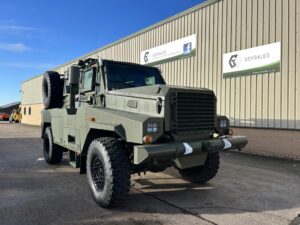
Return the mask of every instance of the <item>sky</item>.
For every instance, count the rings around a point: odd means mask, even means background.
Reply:
[[[203,2],[203,0],[114,0],[107,1],[91,0],[80,1],[76,0],[50,0],[46,1],[34,0],[18,0],[10,1],[0,0],[0,106],[9,103],[16,101],[20,101],[20,89],[22,81],[26,80],[43,73],[43,72],[96,49],[104,46],[153,24]]]

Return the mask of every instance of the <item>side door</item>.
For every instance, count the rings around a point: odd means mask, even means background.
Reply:
[[[77,125],[79,128],[79,134],[80,138],[81,148],[82,149],[85,142],[86,137],[89,131],[89,124],[90,120],[91,112],[96,113],[97,110],[96,107],[98,105],[97,96],[99,92],[100,88],[100,85],[99,74],[97,66],[93,66],[83,71],[81,78],[79,94],[78,106],[77,117],[76,122],[77,120]]]

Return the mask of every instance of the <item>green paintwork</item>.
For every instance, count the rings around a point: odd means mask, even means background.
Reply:
[[[50,125],[52,127],[54,143],[79,154],[86,153],[89,144],[91,133],[93,133],[93,138],[112,135],[116,136],[131,146],[132,164],[136,165],[158,161],[172,161],[180,168],[187,168],[203,164],[208,152],[221,151],[225,145],[221,139],[211,139],[211,130],[204,130],[178,134],[172,134],[172,138],[168,141],[160,142],[160,138],[167,136],[172,132],[171,127],[171,95],[178,92],[191,93],[201,93],[214,95],[213,91],[206,89],[172,86],[163,84],[114,90],[109,91],[106,87],[107,82],[105,64],[100,67],[98,62],[90,66],[95,67],[97,72],[96,76],[97,90],[85,92],[79,99],[78,96],[84,89],[81,84],[72,90],[77,90],[77,97],[71,95],[70,87],[65,87],[64,100],[64,104],[63,108],[49,109],[42,111],[42,118],[43,128]],[[149,134],[146,128],[148,123],[158,123],[158,132],[150,134],[154,144],[148,145],[143,144],[143,137]],[[183,143],[188,143],[194,149],[193,154],[186,155],[185,148]],[[65,84],[70,86],[71,75],[65,74]],[[244,147],[246,143],[245,139],[238,141],[237,147]],[[161,102],[162,109],[160,113],[157,112],[157,103],[159,98]],[[93,103],[87,101],[92,98],[95,99]],[[132,66],[142,66],[135,64],[126,64]],[[105,98],[105,104],[101,101]],[[75,104],[72,103],[76,97]],[[80,73],[82,77],[83,69]],[[217,122],[215,113],[215,123]],[[107,59],[102,61],[109,62]]]

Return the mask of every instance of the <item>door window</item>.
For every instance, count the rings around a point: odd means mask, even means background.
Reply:
[[[83,91],[87,92],[89,91],[93,91],[94,87],[95,79],[95,74],[94,69],[90,69],[90,70],[84,72],[83,81]]]

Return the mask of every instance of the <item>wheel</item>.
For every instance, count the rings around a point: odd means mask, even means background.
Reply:
[[[53,71],[48,71],[44,73],[43,77],[42,88],[43,98],[43,102],[45,109],[58,108],[62,107],[63,103],[63,81],[58,73]]]
[[[62,147],[59,146],[53,143],[53,138],[52,131],[51,127],[47,127],[45,131],[44,136],[43,150],[45,161],[49,164],[59,164],[62,160],[63,154]]]
[[[194,183],[198,183],[199,184],[204,183],[210,180],[214,177],[215,177],[219,169],[220,159],[218,151],[217,153],[212,153],[208,154],[205,162],[204,165],[196,167],[185,169],[178,169],[180,173],[184,179]]]
[[[129,160],[125,149],[120,142],[114,138],[108,137],[96,139],[90,143],[88,151],[86,164],[87,176],[87,180],[90,190],[95,201],[98,205],[105,208],[109,208],[115,206],[117,202],[118,202],[126,197],[130,189],[130,175]]]

